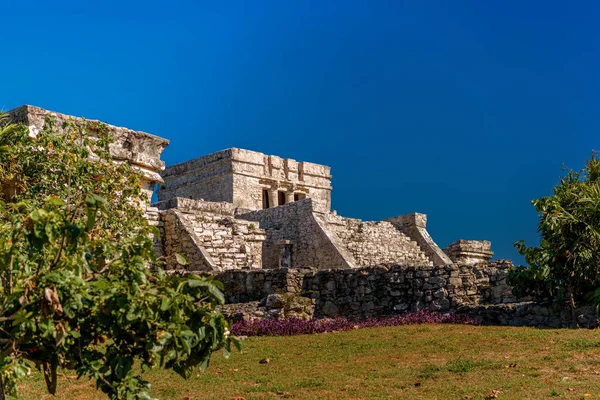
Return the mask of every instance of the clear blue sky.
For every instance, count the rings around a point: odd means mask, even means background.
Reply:
[[[242,1],[29,1],[1,2],[0,106],[7,110],[25,103],[157,134],[173,141],[163,156],[168,165],[230,147],[239,147],[332,166],[334,207],[340,215],[375,220],[416,211],[428,214],[430,234],[442,248],[458,238],[492,240],[497,257],[519,259],[511,244],[520,238],[537,244],[536,214],[529,201],[547,194],[560,177],[562,164],[579,169],[598,145],[600,119],[600,7],[598,2],[508,1]]]

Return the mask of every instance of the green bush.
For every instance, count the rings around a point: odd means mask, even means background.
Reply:
[[[145,220],[141,205],[147,201],[141,190],[141,175],[127,163],[113,161],[109,149],[112,139],[104,125],[78,120],[56,127],[49,117],[45,126],[34,138],[26,127],[4,123],[0,130],[0,399],[16,396],[18,382],[32,366],[42,371],[50,394],[57,390],[57,371],[62,368],[74,369],[80,377],[90,377],[111,399],[150,399],[149,385],[133,367],[134,363],[141,365],[141,371],[158,367],[172,369],[187,378],[195,366],[207,367],[212,352],[222,348],[227,355],[231,344],[240,345],[229,333],[230,325],[215,308],[224,301],[218,282],[195,276],[184,278],[166,275],[155,255],[152,236],[159,234]]]
[[[560,181],[550,196],[543,197],[532,202],[539,214],[538,230],[541,237],[540,246],[528,248],[522,240],[514,244],[520,253],[525,256],[528,267],[518,267],[509,272],[508,283],[514,286],[514,293],[518,296],[533,296],[538,299],[568,300],[573,309],[587,297],[597,304],[600,299],[600,294],[597,290],[600,286],[600,162],[594,153],[583,170],[578,172],[570,170]]]

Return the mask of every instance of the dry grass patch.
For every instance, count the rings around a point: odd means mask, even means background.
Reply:
[[[600,336],[598,330],[552,330],[525,328],[426,324],[394,327],[361,329],[346,332],[286,337],[268,337],[250,338],[245,341],[243,353],[235,353],[227,360],[216,354],[208,372],[195,374],[187,382],[171,372],[153,371],[146,376],[152,382],[154,395],[161,399],[279,399],[283,398],[306,399],[536,399],[550,398],[571,399],[600,399]],[[104,399],[103,394],[95,391],[92,383],[62,376],[56,400],[76,399],[89,400]],[[21,390],[22,398],[51,399],[43,390],[43,378],[35,372]],[[266,357],[271,361],[265,364],[258,363]]]

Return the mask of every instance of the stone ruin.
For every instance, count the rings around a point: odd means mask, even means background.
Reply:
[[[414,213],[378,222],[367,222],[356,219],[342,217],[331,211],[331,181],[330,168],[323,165],[286,159],[253,151],[232,148],[168,167],[161,174],[164,181],[157,187],[158,202],[154,205],[161,211],[164,234],[164,253],[169,267],[176,268],[175,253],[182,253],[192,260],[190,268],[197,271],[217,272],[233,269],[305,268],[346,269],[386,264],[436,266],[452,264],[452,257],[467,257],[459,250],[447,254],[438,247],[426,231],[426,215]]]
[[[518,325],[570,326],[574,325],[595,326],[596,320],[584,309],[574,322],[571,313],[555,305],[539,305],[523,299],[515,299],[505,279],[512,262],[502,260],[490,261],[493,254],[490,241],[459,240],[440,250],[426,230],[427,216],[420,213],[411,213],[374,222],[339,216],[331,208],[331,176],[329,167],[235,148],[225,150],[182,163],[166,167],[159,157],[170,141],[146,133],[108,125],[115,138],[110,150],[115,160],[129,162],[144,173],[143,186],[150,199],[156,184],[158,202],[146,206],[146,214],[151,224],[158,226],[162,236],[156,242],[157,253],[165,259],[167,269],[174,270],[214,275],[224,283],[227,303],[224,309],[232,318],[329,317],[344,316],[354,318],[372,317],[425,308],[437,311],[467,312],[485,322]],[[50,113],[57,121],[56,127],[69,118],[81,124],[81,119],[30,106],[23,106],[8,112],[12,121],[25,124],[34,135],[43,127],[46,115]],[[190,260],[184,271],[175,258],[178,253]]]
[[[126,128],[107,125],[108,130],[115,140],[110,146],[111,155],[116,162],[128,162],[135,168],[143,173],[142,188],[150,200],[154,191],[155,184],[164,182],[159,172],[165,169],[165,163],[161,160],[160,156],[169,143],[169,140],[142,132]],[[69,120],[79,125],[83,124],[83,119],[49,111],[35,106],[25,105],[7,112],[9,120],[15,123],[21,123],[28,127],[31,135],[35,136],[44,126],[47,115],[54,119],[56,129],[61,130],[63,124]],[[87,129],[89,135],[95,135],[100,121],[94,120],[88,120]]]

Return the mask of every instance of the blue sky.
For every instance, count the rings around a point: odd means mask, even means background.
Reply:
[[[332,166],[334,207],[340,215],[375,220],[416,211],[428,214],[430,234],[442,248],[458,238],[491,240],[496,256],[521,261],[511,244],[522,238],[535,245],[537,216],[530,200],[548,194],[562,173],[562,164],[579,170],[598,144],[600,117],[600,5],[596,2],[511,1],[495,2],[471,1],[238,1],[101,1],[34,1],[1,3],[0,107],[7,110],[25,103],[153,133],[172,140],[163,157],[169,165],[229,147],[239,147]]]

